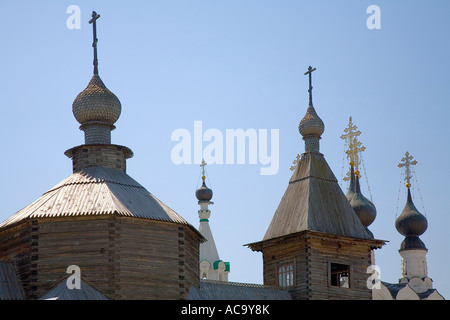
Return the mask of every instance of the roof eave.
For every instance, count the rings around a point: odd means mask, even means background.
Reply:
[[[364,245],[368,246],[372,249],[379,249],[389,241],[385,240],[377,239],[369,239],[357,238],[332,234],[311,230],[304,230],[302,231],[286,235],[276,237],[256,242],[245,244],[243,245],[249,247],[253,251],[262,251],[264,248],[275,245],[281,242],[295,238],[304,237],[321,239],[326,238],[330,240],[339,241],[343,241],[350,242],[354,244]]]

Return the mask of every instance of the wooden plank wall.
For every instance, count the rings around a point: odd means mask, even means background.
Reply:
[[[73,217],[38,219],[33,236],[37,242],[37,251],[33,255],[33,263],[32,267],[37,276],[32,285],[35,289],[35,295],[39,297],[60,281],[70,275],[67,271],[68,266],[75,265],[80,267],[82,279],[109,297],[114,291],[110,276],[109,259],[110,255],[109,238],[109,226],[111,219],[106,216],[103,217]]]
[[[188,226],[183,226],[184,230],[184,256],[183,256],[185,263],[185,277],[183,286],[184,290],[181,299],[187,299],[190,287],[193,285],[199,288],[200,284],[199,255],[199,248],[200,246],[199,235],[195,232]]]
[[[178,277],[179,273],[178,239],[177,235],[178,231],[177,225],[172,223],[147,223],[152,221],[122,217],[120,217],[122,228],[120,234],[120,265],[117,271],[120,282],[117,298],[122,299],[178,299],[179,295]]]
[[[59,282],[68,277],[67,268],[71,265],[77,265],[81,271],[81,278],[111,299],[186,299],[191,285],[199,286],[199,235],[186,225],[154,220],[109,215],[102,216],[42,218],[38,220],[30,220],[2,231],[0,235],[0,260],[13,261],[28,298],[38,298]]]
[[[324,239],[308,236],[280,241],[273,245],[263,247],[263,263],[264,285],[278,286],[277,267],[282,264],[293,263],[295,271],[294,278],[294,286],[289,291],[293,299],[329,300],[334,299],[371,299],[371,291],[367,288],[366,281],[369,276],[366,272],[367,267],[371,264],[370,247],[366,244],[356,242],[342,241],[336,238]],[[331,262],[345,264],[350,266],[350,288],[343,288],[330,286],[329,268]]]
[[[32,249],[30,229],[31,231],[31,221],[26,221],[26,222],[13,226],[7,228],[0,231],[0,260],[12,262],[26,297],[33,298],[29,281],[31,277],[31,253]]]
[[[289,291],[293,299],[307,299],[308,289],[308,281],[309,273],[307,255],[306,239],[297,239],[294,241],[288,241],[280,242],[273,246],[269,246],[263,250],[263,264],[264,284],[271,286],[278,286],[277,267],[282,264],[293,263],[295,272],[294,277],[295,282],[293,287],[289,288]]]
[[[368,289],[366,282],[369,276],[366,272],[367,268],[371,263],[370,250],[369,246],[356,243],[342,242],[335,240],[331,241],[314,238],[309,240],[310,253],[310,264],[311,274],[310,285],[311,299],[324,299],[328,300],[335,299],[370,300],[372,297],[371,290]],[[350,266],[350,288],[342,288],[329,285],[329,270],[331,262],[345,264]]]
[[[120,280],[120,288],[116,296],[120,299],[186,299],[191,284],[199,285],[199,257],[198,253],[199,243],[198,237],[188,226],[166,222],[124,217],[120,217],[121,224],[120,239],[120,264],[117,273]]]

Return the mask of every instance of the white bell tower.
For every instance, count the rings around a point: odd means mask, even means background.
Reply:
[[[209,219],[211,215],[211,211],[207,207],[214,202],[211,202],[213,191],[207,187],[205,183],[205,168],[206,162],[203,160],[201,165],[202,169],[202,186],[196,190],[196,195],[200,209],[198,212],[200,223],[198,230],[205,237],[206,241],[200,244],[199,256],[200,270],[200,278],[202,279],[222,281],[228,281],[228,275],[230,271],[230,264],[221,260],[219,256],[209,223]]]

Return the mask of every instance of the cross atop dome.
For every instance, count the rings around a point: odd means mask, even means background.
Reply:
[[[202,161],[200,165],[201,168],[202,166],[202,179],[204,183],[205,181],[205,167],[207,164],[203,158]]]
[[[304,75],[308,75],[309,77],[309,90],[308,88],[309,96],[309,102],[311,106],[312,104],[312,88],[313,90],[312,83],[312,72],[316,70],[316,68],[312,68],[310,65],[308,68],[308,71],[305,72]]]
[[[411,160],[415,159],[408,153],[410,152],[406,152],[404,157],[401,160],[402,162],[398,164],[399,169],[400,168],[404,167],[406,172],[405,181],[406,179],[406,187],[409,188],[411,187],[410,181],[412,177],[411,172],[411,166],[418,164],[416,160],[412,161]]]
[[[304,73],[309,76],[309,105],[307,109],[306,114],[300,122],[299,127],[299,131],[302,137],[305,142],[305,152],[315,152],[319,153],[319,141],[324,131],[324,123],[317,114],[312,104],[312,84],[311,73],[317,69],[309,66],[308,71]]]
[[[73,113],[77,121],[81,124],[80,129],[85,132],[85,144],[111,144],[111,131],[115,129],[114,123],[118,120],[121,113],[121,104],[118,98],[108,89],[100,78],[98,74],[97,43],[96,26],[96,21],[101,16],[93,10],[92,19],[88,22],[93,25],[93,41],[92,45],[94,49],[94,73],[88,85],[76,98],[73,103],[72,108]]]
[[[352,117],[349,117],[348,127],[344,130],[344,134],[340,138],[346,141],[348,148],[349,149],[345,151],[349,160],[350,166],[354,166],[356,175],[360,176],[359,168],[360,162],[360,153],[366,149],[362,144],[357,138],[361,133],[357,128],[352,122]],[[346,175],[343,180],[345,181],[350,180],[350,171]]]
[[[84,131],[84,145],[72,148],[66,151],[66,155],[73,160],[73,168],[74,172],[88,167],[99,166],[118,169],[126,171],[126,160],[134,155],[128,147],[116,145],[111,143],[111,131],[115,129],[115,124],[118,120],[122,111],[121,103],[117,96],[106,87],[98,73],[96,21],[101,17],[94,10],[89,23],[93,25],[93,41],[92,46],[94,50],[94,73],[85,89],[79,93],[73,102],[72,107],[73,115],[80,125],[80,130]]]
[[[93,62],[94,68],[94,74],[97,75],[98,73],[98,68],[97,49],[97,43],[98,41],[96,31],[96,20],[100,18],[100,15],[93,11],[91,17],[93,18],[88,22],[93,25],[93,42],[92,46],[94,50],[94,58]]]

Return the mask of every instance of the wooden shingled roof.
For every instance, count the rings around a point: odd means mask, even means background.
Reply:
[[[306,152],[302,156],[290,180],[287,188],[275,213],[262,241],[307,230],[316,231],[341,236],[364,239],[372,239],[360,221],[340,187],[337,180],[322,154],[313,152]]]
[[[109,300],[108,298],[95,288],[90,285],[81,279],[80,280],[80,289],[70,289],[66,283],[68,277],[65,277],[47,292],[38,299],[41,300]]]
[[[292,300],[291,296],[288,291],[280,288],[256,284],[240,283],[223,281],[207,280],[200,280],[200,287],[191,286],[189,291],[188,300],[268,300]]]
[[[25,219],[34,218],[69,216],[104,215],[112,214],[172,222],[190,225],[186,220],[162,202],[133,179],[121,170],[103,167],[90,167],[74,173],[45,193],[39,198],[0,224],[0,228],[13,224]]]
[[[7,262],[3,261],[0,261],[0,300],[24,300],[24,295],[17,276],[12,263]]]

